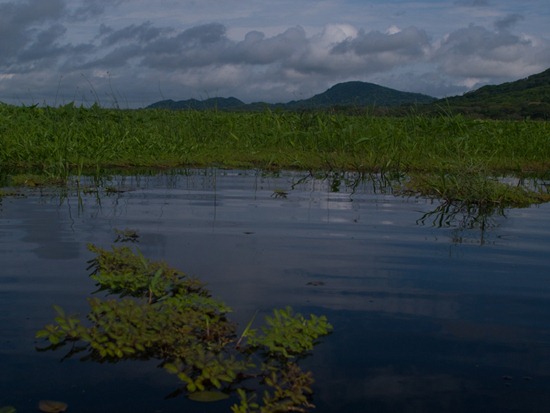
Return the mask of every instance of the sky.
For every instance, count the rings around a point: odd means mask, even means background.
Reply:
[[[40,104],[57,106],[73,102],[79,105],[99,104],[107,107],[138,108],[164,99],[183,100],[233,96],[247,103],[261,101],[274,103],[309,98],[340,82],[360,80],[404,91],[439,97],[458,95],[486,84],[497,84],[523,78],[550,68],[550,5],[547,0],[371,0],[4,0],[0,0],[0,101],[13,104]]]

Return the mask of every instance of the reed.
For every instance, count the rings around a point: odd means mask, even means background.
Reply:
[[[536,191],[525,186],[508,184],[486,174],[473,171],[465,171],[451,174],[447,173],[433,174],[413,174],[396,192],[404,194],[420,194],[427,197],[431,197],[444,200],[447,204],[475,206],[485,209],[512,207],[525,207],[531,205],[550,201],[550,193],[546,191]]]
[[[327,170],[350,170],[364,172],[441,174],[454,175],[470,170],[482,171],[484,175],[545,176],[550,168],[550,123],[537,121],[492,121],[468,119],[460,116],[431,117],[414,114],[399,118],[360,116],[323,112],[288,112],[234,113],[214,111],[123,110],[102,108],[96,105],[86,108],[70,104],[57,108],[0,106],[0,173],[4,175],[37,174],[64,179],[72,175],[105,173],[115,168],[154,168],[218,166],[236,168]]]
[[[432,118],[416,115],[400,118],[391,118],[323,113],[293,113],[283,112],[243,113],[147,110],[125,110],[103,109],[97,106],[85,108],[69,105],[58,108],[0,106],[0,162],[4,171],[33,171],[60,176],[76,173],[81,170],[116,167],[144,167],[207,166],[213,163],[229,167],[256,166],[267,168],[335,169],[370,171],[390,170],[411,171],[439,171],[462,170],[465,165],[478,164],[490,171],[499,173],[546,172],[550,164],[550,123],[529,121],[483,121],[466,119],[459,116]]]

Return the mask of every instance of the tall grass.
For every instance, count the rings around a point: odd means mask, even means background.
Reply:
[[[550,169],[550,124],[546,122],[522,121],[482,121],[453,116],[434,118],[416,115],[400,118],[391,118],[323,113],[295,113],[283,112],[243,113],[149,110],[126,110],[104,109],[97,106],[82,109],[71,104],[57,108],[0,106],[0,168],[5,172],[30,171],[63,177],[68,175],[117,167],[162,167],[218,165],[228,167],[328,169],[372,171],[431,172],[475,170],[496,174],[508,173],[519,174],[526,173],[543,174]]]

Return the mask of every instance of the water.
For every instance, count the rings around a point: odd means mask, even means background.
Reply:
[[[461,214],[437,214],[439,203],[421,198],[397,197],[379,176],[361,180],[353,175],[330,175],[324,179],[297,172],[274,175],[259,172],[209,169],[179,174],[108,178],[99,193],[87,191],[26,190],[23,197],[3,197],[0,206],[0,405],[16,405],[18,412],[35,411],[39,399],[65,400],[73,412],[126,412],[227,411],[231,402],[211,405],[193,403],[184,398],[164,399],[179,383],[152,362],[93,363],[70,359],[61,361],[65,351],[36,352],[35,332],[53,319],[52,304],[58,304],[70,312],[87,312],[86,299],[95,288],[87,273],[87,242],[109,247],[115,238],[114,229],[137,229],[140,248],[146,256],[166,262],[207,282],[210,290],[234,309],[234,319],[244,326],[257,310],[266,315],[272,308],[292,305],[297,312],[326,314],[335,329],[303,364],[315,373],[315,412],[550,412],[550,204],[481,217]]]

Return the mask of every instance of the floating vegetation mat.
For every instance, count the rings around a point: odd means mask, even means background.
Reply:
[[[100,291],[106,292],[106,298],[89,298],[89,311],[85,318],[70,314],[59,306],[53,305],[57,314],[53,322],[35,334],[46,342],[44,349],[56,349],[66,346],[69,350],[65,357],[79,356],[83,359],[96,361],[141,360],[158,360],[165,371],[176,376],[180,384],[172,396],[183,394],[192,400],[207,402],[223,400],[236,393],[238,401],[230,407],[234,413],[289,411],[305,412],[313,408],[311,386],[313,382],[312,372],[301,370],[298,362],[312,350],[322,336],[329,334],[332,328],[325,316],[312,315],[305,317],[289,308],[274,310],[264,321],[264,327],[254,329],[255,316],[238,336],[235,324],[228,319],[231,309],[221,301],[213,298],[203,283],[164,263],[147,259],[139,250],[123,246],[106,249],[90,244],[88,249],[96,255],[90,262],[91,277],[95,280]]]

